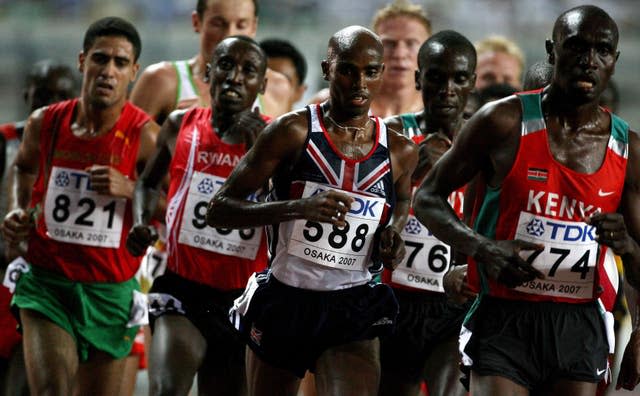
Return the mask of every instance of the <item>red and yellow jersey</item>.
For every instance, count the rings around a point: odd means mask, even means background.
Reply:
[[[92,189],[86,169],[93,165],[105,165],[113,167],[132,180],[136,178],[136,162],[140,141],[140,129],[149,121],[149,117],[141,110],[128,102],[124,106],[117,122],[109,132],[101,136],[90,138],[77,137],[72,133],[71,126],[78,101],[74,99],[49,106],[45,113],[40,134],[40,148],[39,171],[33,190],[30,206],[37,215],[35,227],[29,238],[27,259],[31,264],[62,274],[71,280],[86,282],[122,282],[134,276],[141,261],[130,255],[125,247],[126,237],[132,222],[130,200],[123,198],[100,194]]]
[[[211,127],[212,110],[208,108],[193,108],[184,115],[176,143],[175,151],[170,167],[170,182],[166,217],[167,231],[168,269],[187,279],[218,289],[227,290],[243,288],[251,275],[266,268],[267,262],[266,238],[263,227],[237,230],[209,227],[206,223],[206,212],[208,203],[247,151],[244,144],[229,144],[222,141]]]

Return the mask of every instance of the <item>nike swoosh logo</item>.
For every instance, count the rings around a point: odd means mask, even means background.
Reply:
[[[605,192],[601,190],[603,189],[599,189],[598,194],[600,197],[604,197],[614,194],[614,191],[609,192]]]
[[[599,376],[603,374],[606,370],[607,369],[601,369],[603,370],[597,369],[596,370],[598,376]]]

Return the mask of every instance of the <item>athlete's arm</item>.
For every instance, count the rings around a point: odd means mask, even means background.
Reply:
[[[393,213],[388,227],[382,231],[380,239],[380,257],[387,268],[394,270],[405,256],[405,249],[404,242],[401,237],[400,233],[406,224],[411,203],[412,193],[412,188],[411,177],[418,161],[418,153],[417,146],[407,138],[397,132],[390,130],[388,134],[391,154],[392,168],[394,175],[394,186],[396,197],[396,201]]]
[[[519,100],[514,97],[485,106],[473,116],[463,127],[450,150],[445,153],[427,175],[425,180],[416,193],[414,199],[414,209],[416,217],[439,239],[448,244],[456,251],[471,256],[484,265],[487,274],[492,278],[500,281],[509,287],[513,287],[543,275],[519,256],[519,250],[540,250],[542,246],[518,240],[512,241],[493,241],[475,232],[461,221],[449,204],[447,199],[451,192],[469,182],[477,173],[482,172],[487,180],[491,180],[493,185],[499,185],[513,163],[517,149],[520,129],[521,110]]]
[[[175,109],[178,85],[176,70],[170,62],[161,62],[156,64],[151,65],[145,69],[134,86],[130,96],[130,101],[134,104],[142,109],[154,119],[161,123],[169,113]]]
[[[263,186],[275,172],[288,172],[304,148],[308,130],[307,111],[303,110],[282,116],[267,126],[259,136],[253,146],[234,169],[230,176],[210,202],[207,212],[207,224],[214,227],[245,228],[265,225],[303,218],[314,221],[331,223],[341,227],[345,225],[344,217],[353,200],[345,194],[333,191],[328,191],[304,199],[259,203],[248,201],[246,197]]]
[[[40,134],[46,106],[33,112],[26,123],[22,140],[20,145],[9,176],[8,201],[8,212],[4,218],[2,229],[5,241],[10,245],[15,246],[27,238],[31,224],[30,217],[26,212],[31,199],[31,193],[39,170],[40,148]]]
[[[629,303],[632,319],[632,331],[629,340],[625,349],[621,363],[619,375],[617,380],[616,389],[623,388],[632,391],[640,382],[640,292],[630,288],[629,293],[626,297]]]
[[[149,159],[142,173],[135,184],[132,203],[133,224],[127,238],[126,246],[132,255],[138,256],[144,253],[146,249],[157,237],[157,233],[153,227],[149,225],[160,199],[163,182],[166,178],[175,149],[176,140],[185,110],[179,110],[171,113],[160,130],[157,140],[153,146],[144,149],[154,153],[149,155]]]

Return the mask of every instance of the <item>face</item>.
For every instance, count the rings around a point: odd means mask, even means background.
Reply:
[[[487,86],[498,84],[508,84],[517,89],[521,89],[521,76],[522,70],[518,61],[514,56],[501,52],[486,52],[478,55],[476,71],[477,77],[476,88],[481,89]]]
[[[569,18],[562,31],[557,38],[557,42],[548,44],[549,60],[554,66],[554,84],[571,97],[578,102],[583,103],[597,100],[600,95],[606,88],[610,78],[614,72],[618,55],[616,38],[613,23],[609,20],[603,20],[577,14],[575,18]]]
[[[468,97],[474,86],[475,80],[474,70],[468,56],[463,53],[447,50],[435,44],[423,63],[423,68],[416,72],[416,87],[421,90],[425,111],[429,116],[444,119],[452,120],[462,116]]]
[[[385,65],[384,80],[385,87],[392,89],[396,89],[408,86],[413,86],[414,82],[414,73],[417,68],[417,58],[419,49],[421,45],[429,36],[425,27],[413,18],[401,16],[383,20],[378,24],[376,33],[378,34],[383,44],[384,50],[384,61]]]
[[[305,84],[301,84],[294,64],[290,58],[284,57],[269,57],[267,63],[269,68],[284,75],[289,80],[291,89],[289,103],[289,108],[291,109],[294,103],[298,102],[302,97],[306,88]]]
[[[332,106],[349,116],[358,116],[367,114],[372,100],[380,90],[384,68],[382,60],[382,52],[377,49],[372,38],[366,37],[346,51],[337,53],[329,60],[321,62],[325,79],[329,81],[329,87]]]
[[[211,59],[214,50],[220,41],[229,36],[236,35],[245,35],[251,37],[255,37],[257,26],[257,19],[255,15],[255,8],[252,0],[209,0],[201,19],[195,11],[192,14],[192,22],[195,32],[200,34],[200,50],[205,59]]]
[[[121,104],[126,100],[128,85],[135,80],[139,65],[134,60],[134,49],[132,44],[125,38],[121,36],[104,36],[96,39],[93,45],[87,53],[81,52],[79,56],[79,71],[83,73],[82,96],[88,99],[92,105],[105,108]]]
[[[31,111],[50,104],[72,98],[75,95],[74,90],[74,82],[70,76],[53,73],[45,77],[45,81],[35,82],[30,84],[25,93],[25,101],[30,110]]]
[[[211,85],[210,91],[213,106],[217,111],[235,113],[245,110],[250,109],[258,93],[263,93],[265,86],[264,74],[261,70],[264,60],[256,48],[249,43],[238,40],[233,40],[228,45],[222,43],[223,47],[214,56],[210,73]]]

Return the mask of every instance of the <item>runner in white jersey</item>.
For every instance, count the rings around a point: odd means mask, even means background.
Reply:
[[[338,31],[329,42],[328,59],[322,62],[323,75],[330,83],[330,98],[328,102],[289,113],[268,126],[210,203],[207,218],[210,226],[240,228],[274,224],[271,270],[253,277],[232,311],[232,319],[248,340],[247,370],[250,395],[296,394],[301,378],[307,370],[315,371],[318,394],[376,395],[379,369],[377,336],[391,332],[397,313],[397,304],[388,286],[371,281],[371,271],[380,269],[381,263],[392,269],[404,256],[404,245],[399,234],[406,221],[410,199],[411,176],[417,161],[417,148],[405,137],[387,130],[380,119],[368,117],[369,104],[379,90],[383,68],[382,45],[377,36],[365,28],[354,26]],[[256,203],[245,200],[248,193],[263,185],[271,176],[274,184],[272,202]]]

